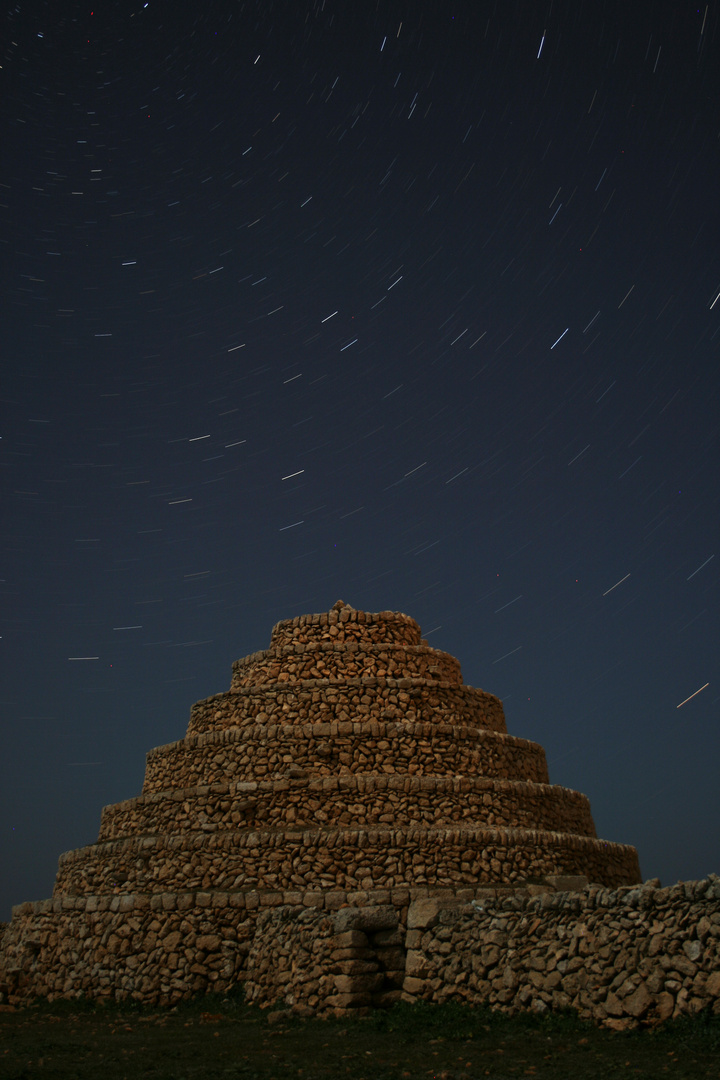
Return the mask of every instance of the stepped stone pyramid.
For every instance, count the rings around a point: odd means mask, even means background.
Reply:
[[[269,648],[234,662],[230,689],[193,705],[186,738],[149,751],[142,795],[103,809],[98,842],[61,856],[52,900],[17,906],[0,947],[0,980],[16,994],[92,991],[97,982],[158,1001],[159,985],[151,974],[158,935],[180,939],[191,925],[204,943],[186,972],[181,958],[162,978],[179,993],[239,979],[254,931],[253,910],[290,904],[339,909],[346,904],[391,904],[403,915],[412,896],[454,895],[467,901],[492,886],[517,888],[558,877],[616,887],[641,881],[635,848],[597,839],[587,797],[549,782],[544,751],[539,744],[507,734],[502,705],[493,695],[463,684],[458,660],[426,644],[416,621],[399,612],[365,613],[338,601],[329,612],[297,617],[275,625]],[[156,912],[187,913],[176,930],[160,929]],[[224,953],[222,976],[213,955],[221,940],[239,950],[231,962]]]
[[[549,783],[544,751],[537,744],[507,735],[501,701],[489,694],[463,684],[458,660],[423,643],[419,625],[405,614],[359,612],[338,601],[329,613],[297,617],[274,626],[270,648],[235,662],[230,690],[195,704],[185,739],[149,752],[142,796],[104,808],[98,844],[62,856],[55,895],[179,889],[261,889],[326,888],[352,890],[422,884],[446,886],[493,882],[512,883],[545,874],[585,875],[590,881],[615,886],[640,880],[635,849],[598,840],[586,796]]]

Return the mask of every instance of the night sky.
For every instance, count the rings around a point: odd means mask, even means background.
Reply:
[[[684,2],[335,0],[47,3],[9,2],[1,19],[0,132],[2,417],[0,919],[18,902],[50,896],[59,853],[96,840],[101,807],[140,793],[147,749],[184,737],[192,702],[229,688],[232,660],[267,646],[274,622],[345,601],[360,610],[402,610],[418,620],[430,644],[459,657],[465,681],[503,699],[509,731],[545,746],[552,781],[588,794],[600,837],[637,846],[643,875],[667,884],[720,871],[718,384],[720,340],[720,6]]]

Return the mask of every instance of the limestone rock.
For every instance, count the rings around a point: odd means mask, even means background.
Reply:
[[[637,1026],[637,1021],[629,1017],[618,1018],[608,1017],[604,1022],[604,1026],[612,1030],[619,1032],[630,1030]]]
[[[342,934],[348,930],[375,931],[393,930],[397,927],[398,919],[396,910],[389,906],[380,906],[376,907],[354,908],[342,908],[333,918],[333,923],[337,934]]]
[[[407,955],[405,970],[407,975],[417,978],[424,978],[429,975],[432,970],[432,965],[424,953],[416,950],[410,950]]]
[[[671,993],[663,992],[658,995],[656,1006],[656,1011],[659,1021],[663,1022],[671,1018],[674,1012],[675,1006],[675,1000]]]
[[[622,1002],[624,1011],[634,1018],[639,1019],[644,1016],[653,1004],[653,998],[644,983],[640,983],[636,990]]]
[[[428,898],[413,901],[408,910],[407,925],[408,929],[419,929],[424,930],[434,926],[437,922],[441,905],[441,901],[437,899]]]

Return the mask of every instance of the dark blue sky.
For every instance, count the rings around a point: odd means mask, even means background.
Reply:
[[[509,731],[545,746],[552,781],[588,793],[601,837],[637,845],[643,874],[670,883],[720,870],[718,531],[718,352],[720,344],[720,10],[682,2],[423,3],[117,2],[99,5],[13,3],[4,13],[0,97],[2,293],[2,505],[0,919],[13,903],[50,896],[59,853],[95,840],[102,805],[139,794],[147,749],[183,737],[193,701],[228,688],[232,660],[266,646],[274,621],[346,601],[357,608],[403,610],[418,620],[430,642],[460,658],[465,681],[503,698]]]

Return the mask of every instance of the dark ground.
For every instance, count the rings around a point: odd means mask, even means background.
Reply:
[[[612,1080],[617,1077],[720,1079],[720,1018],[706,1015],[630,1032],[612,1033],[581,1022],[573,1014],[508,1017],[485,1010],[455,1006],[401,1006],[360,1019],[304,1019],[258,1011],[231,1000],[206,998],[168,1011],[115,1005],[102,1007],[63,1002],[0,1013],[0,1080],[137,1080],[240,1080],[300,1077],[304,1079],[341,1077],[353,1080],[406,1080],[412,1078],[455,1080],[495,1080],[523,1076],[585,1080]]]

